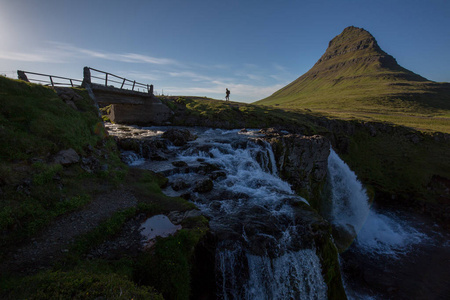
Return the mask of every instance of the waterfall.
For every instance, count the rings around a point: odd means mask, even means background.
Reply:
[[[417,230],[403,218],[392,213],[384,213],[376,210],[370,207],[368,198],[362,185],[356,175],[340,157],[332,149],[328,159],[329,177],[332,195],[331,222],[336,225],[340,225],[343,230],[350,225],[355,229],[357,236],[356,241],[358,246],[361,250],[375,254],[391,255],[395,257],[398,253],[405,253],[409,250],[411,245],[417,244],[423,240],[426,236]]]
[[[215,130],[206,131],[187,149],[182,150],[176,158],[192,165],[199,161],[216,166],[226,173],[226,178],[214,182],[214,189],[219,195],[210,195],[211,199],[205,202],[204,195],[198,195],[198,199],[194,201],[203,212],[210,217],[210,228],[219,235],[231,236],[232,240],[225,240],[216,249],[217,286],[220,298],[227,299],[327,299],[327,287],[322,276],[322,270],[319,259],[314,249],[299,249],[299,231],[295,224],[292,209],[289,200],[306,202],[294,193],[289,184],[279,178],[274,155],[270,144],[262,140],[248,138],[253,136],[252,132],[239,136],[236,131]]]
[[[252,130],[242,133],[237,130],[203,129],[191,129],[199,138],[181,147],[171,146],[167,161],[153,161],[139,165],[157,172],[163,172],[170,182],[163,192],[171,196],[189,195],[189,197],[209,220],[211,231],[217,236],[218,242],[215,258],[217,297],[221,299],[327,299],[327,286],[322,276],[322,265],[312,242],[311,229],[295,222],[309,221],[301,213],[297,203],[307,201],[294,193],[289,184],[279,178],[274,154],[269,143],[260,138],[262,135]],[[196,184],[210,180],[215,188],[207,192],[198,190]],[[125,155],[129,164],[139,163],[139,156]]]
[[[358,180],[355,174],[337,154],[332,148],[328,160],[329,182],[330,180],[332,203],[331,214],[332,222],[340,225],[344,227],[351,225],[357,233],[362,227],[366,219],[369,214],[370,208],[367,195],[362,185]]]
[[[271,259],[266,256],[259,256],[250,254],[242,249],[238,244],[233,250],[223,249],[217,252],[217,257],[219,273],[218,285],[221,298],[228,299],[327,299],[327,287],[321,275],[321,268],[319,260],[314,250],[306,249],[298,251],[288,252],[279,257]]]

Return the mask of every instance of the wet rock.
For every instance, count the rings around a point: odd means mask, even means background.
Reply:
[[[182,161],[176,161],[172,162],[172,165],[176,167],[183,168],[181,167],[186,167],[189,165],[186,162]]]
[[[194,191],[200,193],[205,193],[209,192],[213,189],[214,185],[212,180],[208,178],[207,179],[203,179],[198,181],[195,186]]]
[[[168,146],[167,141],[158,139],[150,139],[152,140],[147,140],[141,141],[141,148],[142,156],[145,158],[149,158],[150,160],[163,161],[168,160],[170,156],[170,152],[167,147]]]
[[[215,171],[219,170],[219,167],[216,165],[208,163],[202,163],[198,168],[197,173],[202,175],[206,175],[210,174]]]
[[[176,179],[171,185],[173,189],[173,190],[177,191],[186,189],[190,187],[190,186],[185,180],[181,179]]]
[[[336,246],[339,252],[340,253],[341,253],[350,247],[356,237],[356,232],[353,226],[349,224],[342,225],[338,224],[333,224],[332,227],[332,233],[334,240]]]
[[[307,196],[313,207],[318,207],[320,199],[320,193],[326,179],[328,168],[328,157],[330,153],[330,141],[324,137],[319,135],[309,136],[294,134],[277,135],[269,135],[263,138],[271,144],[274,154],[280,177],[292,184],[295,190]]]
[[[54,156],[52,162],[56,164],[67,165],[73,164],[79,162],[80,158],[80,157],[74,149],[70,148],[70,149],[60,151]]]
[[[174,211],[173,211],[169,213],[167,217],[169,218],[171,222],[175,224],[179,224],[185,220],[186,219],[194,217],[197,217],[201,215],[201,213],[199,210],[195,209],[187,211],[184,212]]]
[[[192,134],[189,130],[185,129],[168,129],[161,137],[170,141],[176,146],[182,146],[186,144],[188,143],[186,142],[192,141],[196,139],[196,136]]]
[[[140,150],[141,148],[139,140],[131,138],[123,138],[121,139],[117,138],[117,143],[119,147],[123,150],[137,152],[135,153],[140,153]]]
[[[226,172],[222,171],[214,171],[210,174],[210,178],[213,180],[216,180],[220,178],[221,179],[225,179],[227,176]]]

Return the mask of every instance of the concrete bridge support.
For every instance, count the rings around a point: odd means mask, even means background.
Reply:
[[[158,100],[159,101],[154,101],[143,104],[112,104],[109,117],[112,122],[124,124],[149,125],[164,125],[169,120],[173,113],[169,108]]]
[[[147,93],[123,89],[101,84],[92,83],[91,80],[90,68],[84,67],[84,74],[83,85],[92,92],[95,101],[101,106],[111,105],[111,108],[109,117],[111,121],[117,123],[143,125],[163,125],[169,120],[173,113],[169,108],[153,95],[153,85],[150,85]],[[126,79],[122,78],[125,82]]]

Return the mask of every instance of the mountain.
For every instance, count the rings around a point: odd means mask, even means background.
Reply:
[[[384,114],[401,113],[427,115],[450,117],[450,84],[433,82],[404,68],[397,63],[396,59],[382,50],[373,36],[366,30],[352,26],[344,29],[342,33],[331,40],[326,51],[313,67],[307,72],[294,81],[265,99],[256,102],[256,104],[269,105],[275,105],[287,108],[305,108],[340,116],[364,116],[376,114]]]

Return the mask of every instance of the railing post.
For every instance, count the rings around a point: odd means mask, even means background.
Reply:
[[[122,89],[125,83],[126,79],[124,78],[120,89]]]
[[[105,86],[107,86],[108,77],[108,73],[106,73],[105,82]]]
[[[54,87],[54,83],[52,79],[52,76],[49,76],[52,87]]]
[[[149,93],[152,97],[153,95],[153,85],[150,85]]]
[[[71,78],[70,80],[71,86],[74,87],[72,80]]]
[[[134,91],[134,89],[136,81],[133,82],[132,90]]]
[[[85,87],[86,85],[90,85],[91,83],[91,79],[90,68],[88,67],[84,67],[83,72],[83,79],[82,86]]]
[[[18,77],[18,79],[28,82],[29,82],[29,81],[24,71],[19,70],[17,71]]]

